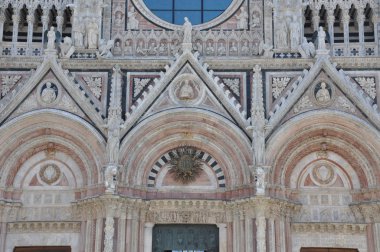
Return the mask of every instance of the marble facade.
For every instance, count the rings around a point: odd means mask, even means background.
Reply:
[[[354,248],[361,252],[380,252],[380,59],[380,5],[375,0],[271,0],[234,0],[225,12],[213,20],[199,25],[177,25],[165,22],[154,15],[141,0],[3,0],[0,6],[0,252],[12,252],[16,246],[71,246],[72,252],[152,252],[154,225],[169,224],[211,224],[219,229],[219,252],[298,252],[302,248]]]

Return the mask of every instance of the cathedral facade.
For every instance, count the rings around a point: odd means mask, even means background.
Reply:
[[[218,252],[380,252],[380,3],[376,0],[221,0],[1,0],[0,8],[0,252],[166,252],[171,251]]]

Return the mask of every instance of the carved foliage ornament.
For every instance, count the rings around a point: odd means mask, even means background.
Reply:
[[[102,89],[101,91],[102,83],[102,78],[100,77],[94,77],[84,76],[83,79],[90,89],[92,93],[93,93],[95,97],[99,99],[101,97]]]
[[[21,78],[23,76],[17,75],[4,75],[3,77],[2,75],[1,82],[2,83],[1,88],[2,96],[5,96],[14,86]]]
[[[274,77],[272,81],[272,89],[273,97],[276,99],[280,96],[281,92],[285,89],[288,84],[290,80],[290,78],[288,77]]]
[[[199,176],[202,170],[202,162],[197,153],[195,149],[192,147],[185,146],[177,149],[177,156],[173,157],[169,163],[170,167],[169,173],[174,175],[174,180],[184,184],[188,184],[196,180]]]
[[[376,97],[376,91],[375,78],[373,77],[367,77],[369,78],[363,77],[357,77],[355,79],[367,94],[373,99],[377,98]]]

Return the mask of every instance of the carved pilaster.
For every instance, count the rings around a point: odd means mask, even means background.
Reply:
[[[108,112],[108,121],[107,125],[108,131],[107,150],[108,164],[106,165],[104,173],[105,181],[106,192],[111,193],[115,193],[118,179],[119,160],[120,142],[120,130],[123,126],[123,121],[121,117],[121,73],[120,68],[118,65],[114,67],[111,95],[110,106]]]

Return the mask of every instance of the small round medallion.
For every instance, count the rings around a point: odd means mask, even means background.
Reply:
[[[315,101],[320,105],[328,105],[331,103],[333,95],[333,91],[331,85],[327,84],[327,83],[322,81],[322,82],[319,83],[315,85],[314,89],[314,93]]]
[[[57,165],[53,164],[49,164],[42,167],[39,173],[39,175],[42,181],[50,185],[58,181],[59,177],[60,179],[61,172]]]

